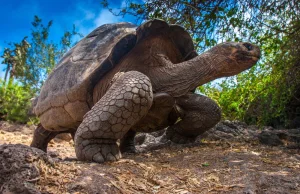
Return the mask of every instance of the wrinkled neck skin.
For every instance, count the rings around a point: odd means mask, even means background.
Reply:
[[[178,64],[174,64],[167,59],[161,56],[161,59],[166,65],[150,72],[154,75],[150,77],[154,90],[157,92],[165,92],[169,94],[174,97],[178,97],[186,94],[190,91],[194,90],[198,86],[202,85],[222,76],[221,73],[219,76],[217,69],[219,63],[224,63],[227,59],[224,57],[217,55],[213,55],[208,53],[204,53],[192,59]]]

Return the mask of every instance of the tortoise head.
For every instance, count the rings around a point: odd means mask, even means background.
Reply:
[[[227,42],[219,44],[206,52],[209,54],[217,55],[217,60],[219,65],[215,68],[217,69],[217,74],[221,75],[222,77],[225,76],[230,76],[235,75],[239,73],[252,67],[252,66],[256,64],[260,57],[260,51],[259,47],[253,44],[246,42]]]

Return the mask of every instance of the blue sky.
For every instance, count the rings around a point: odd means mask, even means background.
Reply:
[[[45,23],[53,19],[53,25],[50,32],[50,39],[57,43],[66,30],[71,30],[74,23],[79,32],[86,35],[98,26],[108,23],[112,23],[122,21],[126,21],[135,22],[133,17],[122,18],[113,16],[107,9],[103,9],[101,3],[100,5],[101,0],[26,0],[0,0],[0,54],[2,55],[4,47],[7,47],[7,43],[12,42],[20,42],[24,36],[29,35],[31,30],[31,23],[33,20],[34,15],[38,15]],[[113,8],[120,8],[125,2],[125,0],[114,0],[109,2]],[[0,77],[4,77],[4,72],[2,71],[5,67],[5,65],[0,65]],[[0,64],[2,60],[0,57]]]

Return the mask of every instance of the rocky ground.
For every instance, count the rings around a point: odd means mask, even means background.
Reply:
[[[30,127],[0,122],[0,193],[110,193],[164,193],[243,193],[247,194],[262,193],[300,193],[300,129],[288,130],[275,130],[269,127],[259,130],[254,126],[248,126],[243,123],[224,121],[198,139],[196,143],[185,145],[175,145],[165,139],[163,131],[150,134],[139,134],[136,139],[140,153],[133,155],[126,155],[119,162],[101,164],[81,162],[76,160],[72,140],[67,136],[63,136],[50,142],[48,154],[36,149],[28,147],[31,141],[34,127]]]

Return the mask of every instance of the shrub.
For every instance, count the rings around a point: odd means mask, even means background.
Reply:
[[[28,112],[31,105],[30,100],[33,96],[29,88],[25,87],[24,87],[18,83],[10,83],[6,85],[3,80],[0,80],[0,119],[3,120],[12,121],[22,123],[26,123],[31,120],[30,119],[29,115],[28,117]]]

